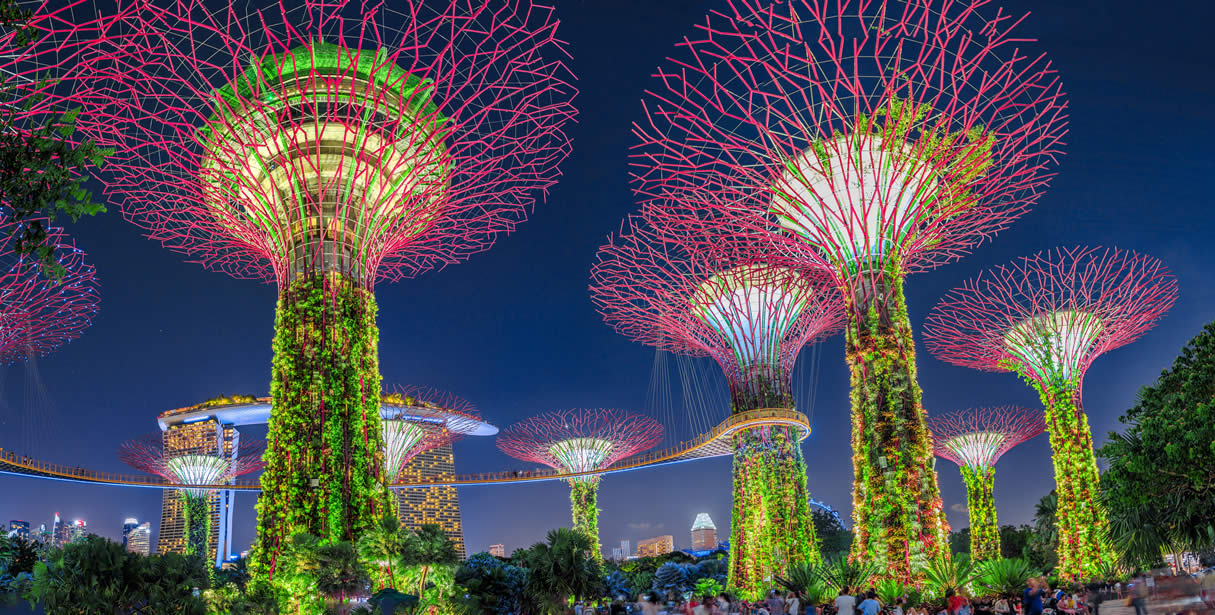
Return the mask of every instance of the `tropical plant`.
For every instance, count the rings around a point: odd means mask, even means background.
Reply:
[[[882,572],[880,568],[876,563],[857,560],[853,561],[842,557],[831,561],[817,568],[816,571],[822,581],[837,591],[852,588],[859,588],[867,586]]]
[[[484,552],[471,555],[457,570],[452,581],[465,589],[465,595],[461,598],[468,610],[480,613],[521,613],[524,605],[524,593],[527,587],[528,577],[528,570],[502,561]]]
[[[453,566],[459,563],[459,557],[454,545],[438,525],[426,524],[414,532],[406,542],[405,547],[404,564],[411,566],[416,566],[420,571],[418,583],[416,587],[417,595],[424,596],[427,586],[429,573],[437,566]]]
[[[1004,558],[992,560],[979,564],[977,574],[977,585],[982,589],[984,594],[992,594],[1006,598],[1013,598],[1020,595],[1026,586],[1026,582],[1032,577],[1039,576],[1039,572],[1023,559],[1013,558]]]
[[[399,566],[408,549],[411,545],[411,538],[409,532],[403,529],[396,515],[390,512],[385,514],[358,539],[357,548],[360,557],[369,564],[371,576],[379,587],[396,587],[396,576],[394,572],[394,562]]]
[[[815,509],[811,512],[817,535],[820,541],[819,548],[820,552],[824,558],[838,558],[847,556],[853,540],[853,533],[846,530],[836,516],[829,512],[819,509]]]
[[[702,597],[716,596],[721,593],[723,587],[721,583],[714,579],[710,578],[702,578],[695,583],[693,590],[695,596]]]
[[[688,573],[688,566],[673,562],[668,562],[659,567],[654,576],[652,589],[663,596],[673,593],[679,594],[689,590],[691,583]]]
[[[942,556],[929,560],[919,571],[924,578],[925,586],[938,597],[943,595],[950,590],[957,592],[964,591],[977,576],[978,568],[968,555],[959,555],[951,558]]]
[[[874,589],[879,599],[883,604],[891,605],[895,603],[897,599],[906,597],[912,587],[896,579],[889,578],[880,580]]]
[[[347,604],[347,599],[365,592],[369,578],[353,545],[345,540],[319,544],[311,556],[315,559],[315,584],[317,591],[327,598],[330,603],[338,605],[338,613],[344,613],[343,607]]]
[[[579,599],[601,596],[603,588],[599,559],[589,538],[583,533],[566,528],[557,528],[547,533],[547,542],[535,544],[520,555],[529,570],[528,591],[537,601],[541,610],[548,613],[562,613],[570,598]]]

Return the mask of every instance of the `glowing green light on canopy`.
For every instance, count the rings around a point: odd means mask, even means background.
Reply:
[[[588,472],[602,469],[602,464],[610,455],[613,449],[613,443],[607,440],[595,438],[575,438],[558,442],[552,445],[549,450],[555,459],[559,461],[562,467],[571,472]],[[581,482],[598,481],[599,475],[586,475],[571,478],[570,481]]]
[[[1031,372],[1048,382],[1057,383],[1070,381],[1079,375],[1084,360],[1090,348],[1103,331],[1103,326],[1099,317],[1093,314],[1079,311],[1060,311],[1028,319],[1010,329],[1004,339],[1006,348]]]
[[[992,466],[1001,447],[1008,438],[1006,434],[995,432],[986,432],[980,431],[961,434],[946,441],[944,446],[955,453],[964,466],[975,468],[986,468]]]
[[[167,460],[167,466],[174,477],[183,485],[210,485],[217,484],[229,471],[231,465],[228,460],[217,456],[203,455],[184,455]],[[192,496],[199,496],[205,493],[207,489],[197,488],[186,488],[185,491]]]
[[[422,444],[427,434],[425,428],[417,422],[401,420],[382,420],[382,428],[384,440],[385,462],[385,472],[390,481],[395,479],[400,473],[406,464],[416,455],[418,446]]]
[[[799,287],[784,284],[793,274],[790,270],[771,267],[742,266],[719,273],[700,285],[691,297],[692,315],[718,332],[734,354],[740,368],[744,371],[753,366],[779,366],[782,341],[799,319],[810,297]]]

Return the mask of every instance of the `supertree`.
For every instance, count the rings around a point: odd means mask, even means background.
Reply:
[[[932,435],[935,454],[958,465],[966,486],[970,536],[970,555],[975,560],[999,558],[1001,554],[999,529],[993,497],[995,464],[1002,455],[1016,446],[1043,433],[1045,424],[1040,412],[1014,407],[997,407],[993,408],[974,408],[927,418],[927,425]]]
[[[512,457],[579,474],[568,479],[570,485],[573,529],[589,536],[598,556],[599,546],[597,492],[600,476],[596,474],[580,474],[606,469],[620,460],[651,448],[660,442],[664,431],[662,425],[649,417],[613,409],[574,409],[540,414],[506,428],[497,438],[497,447]]]
[[[521,0],[489,4],[464,0],[381,2],[283,0],[246,16],[229,7],[214,13],[203,0],[144,1],[110,31],[113,48],[88,65],[91,97],[111,97],[109,125],[93,126],[96,139],[117,149],[107,180],[107,192],[123,203],[125,216],[152,237],[215,270],[278,283],[267,463],[258,504],[257,566],[271,577],[285,537],[305,531],[325,539],[354,539],[390,505],[383,465],[374,281],[415,276],[482,251],[524,219],[539,195],[553,185],[570,145],[561,128],[573,115],[573,90],[552,11]]]
[[[645,101],[645,119],[635,126],[635,186],[646,210],[663,210],[677,232],[708,243],[743,233],[772,235],[804,265],[827,272],[838,289],[848,312],[846,355],[852,381],[854,557],[877,563],[887,576],[908,580],[926,558],[947,554],[947,532],[917,380],[913,338],[902,288],[904,276],[952,261],[1009,223],[1035,201],[1048,182],[1066,124],[1066,108],[1056,74],[1043,56],[1029,56],[1018,48],[1028,40],[1012,32],[1020,20],[986,6],[990,0],[907,0],[899,3],[831,0],[730,0],[728,10],[712,13],[660,72]]]
[[[0,364],[11,364],[27,360],[30,356],[44,356],[56,350],[62,345],[79,337],[90,324],[98,309],[99,291],[94,268],[84,261],[84,255],[59,228],[47,227],[47,245],[51,250],[53,261],[62,269],[62,276],[57,280],[46,277],[41,263],[34,256],[18,254],[15,250],[15,237],[23,231],[14,228],[30,222],[17,223],[0,220]]]
[[[992,269],[949,293],[931,312],[924,327],[928,350],[943,361],[984,370],[1015,372],[1036,389],[1045,408],[1045,421],[1052,449],[1058,501],[1057,513],[1059,565],[1060,576],[1074,579],[1096,575],[1102,562],[1111,558],[1106,517],[1098,498],[1098,472],[1087,418],[1082,408],[1083,375],[1097,356],[1131,342],[1145,333],[1173,304],[1177,295],[1176,281],[1159,260],[1126,251],[1074,247],[1038,254]]]
[[[712,247],[672,241],[659,222],[635,218],[627,230],[601,249],[592,271],[591,293],[606,321],[621,333],[637,341],[681,354],[712,357],[724,371],[730,391],[732,415],[770,408],[794,409],[791,374],[794,363],[802,347],[837,331],[843,322],[840,302],[815,274],[783,266],[780,259],[745,241],[722,240]],[[733,493],[729,584],[755,592],[769,575],[782,573],[789,563],[818,559],[817,540],[807,502],[806,471],[798,435],[790,426],[773,424],[742,430],[734,436]]]
[[[163,477],[170,483],[183,486],[179,491],[183,498],[183,509],[186,532],[185,555],[206,555],[211,517],[207,499],[208,487],[189,487],[195,485],[215,486],[229,481],[234,478],[261,470],[265,465],[263,459],[264,441],[239,438],[235,447],[222,453],[192,453],[176,455],[165,449],[163,434],[146,434],[124,442],[119,448],[119,458],[136,469]]]
[[[411,460],[421,453],[452,443],[481,423],[477,409],[473,404],[453,394],[426,387],[410,386],[399,389],[392,394],[384,396],[383,401],[403,404],[382,420],[386,477],[389,482],[395,481]]]

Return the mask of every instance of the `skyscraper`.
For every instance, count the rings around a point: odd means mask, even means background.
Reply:
[[[150,555],[151,549],[151,537],[150,522],[146,522],[134,526],[124,538],[125,547],[128,552],[136,553],[145,556]]]
[[[223,424],[213,416],[184,420],[174,415],[182,410],[174,410],[162,414],[159,420],[167,425],[162,433],[165,453],[172,456],[195,454],[200,455],[221,455],[230,456],[239,446],[239,433],[231,424]],[[211,491],[206,495],[211,517],[206,553],[208,560],[218,565],[231,554],[230,533],[232,522],[234,495],[232,491]],[[178,490],[165,489],[162,498],[162,517],[158,539],[157,553],[184,553],[186,548],[184,498]]]
[[[30,527],[28,522],[19,520],[11,520],[9,529],[8,536],[13,537],[18,537],[24,540],[29,540]]]
[[[497,544],[489,546],[489,554],[498,557],[505,557],[505,552],[503,544]]]
[[[54,516],[54,520],[52,525],[51,538],[51,545],[55,547],[62,547],[70,541],[70,533],[68,524],[63,523],[57,511]]]
[[[674,551],[673,537],[670,535],[665,535],[639,541],[637,548],[637,557],[648,557],[666,554]]]
[[[124,549],[129,550],[129,536],[131,531],[139,525],[137,518],[127,518],[124,522],[122,530],[122,541]]]
[[[691,528],[692,548],[693,551],[700,551],[713,550],[718,547],[718,542],[716,532],[716,528],[708,513],[698,513]]]
[[[455,546],[461,560],[466,556],[457,488],[450,485],[422,488],[402,489],[397,491],[399,518],[404,528],[415,530],[426,524],[438,524]],[[454,478],[454,458],[451,443],[419,454],[401,471],[401,478],[406,481],[442,477]]]
[[[76,542],[81,540],[88,535],[87,526],[87,522],[78,518],[70,527],[69,534],[67,542]]]
[[[632,554],[631,544],[629,540],[620,540],[620,548],[622,555],[622,559],[626,559],[633,555]]]

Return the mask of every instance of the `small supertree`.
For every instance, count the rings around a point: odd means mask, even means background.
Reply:
[[[1107,540],[1107,521],[1098,497],[1098,473],[1089,425],[1082,404],[1083,376],[1094,359],[1104,353],[1124,345],[1143,335],[1174,303],[1177,293],[1176,280],[1157,259],[1115,249],[1075,248],[1061,249],[1021,259],[988,271],[949,293],[933,310],[925,323],[925,341],[931,353],[947,362],[983,370],[1016,372],[1036,389],[1046,410],[1046,424],[1052,449],[1058,501],[1057,515],[1060,577],[1075,579],[1097,575],[1100,565],[1114,557]]]
[[[970,553],[973,560],[995,559],[1001,556],[999,527],[993,498],[995,463],[1003,454],[1017,445],[1043,433],[1045,425],[1041,412],[1013,407],[974,408],[938,416],[928,416],[927,424],[932,436],[936,455],[954,462],[959,466],[967,491],[967,504],[970,527]]]
[[[541,414],[508,427],[497,437],[497,445],[504,453],[518,459],[538,463],[572,473],[584,473],[607,469],[620,460],[651,448],[661,441],[664,431],[661,424],[649,417],[613,409],[574,409]],[[582,474],[570,478],[573,529],[589,536],[598,556],[599,546],[597,492],[600,476],[596,474]]]
[[[242,8],[200,0],[157,2],[147,0],[110,28],[113,47],[82,68],[92,97],[111,97],[111,118],[92,124],[92,137],[117,149],[106,178],[107,192],[124,205],[124,215],[158,241],[217,271],[278,283],[267,463],[258,504],[257,571],[271,576],[287,536],[304,531],[328,540],[354,540],[389,506],[379,411],[380,388],[374,282],[415,276],[479,253],[526,218],[537,198],[553,184],[570,145],[561,128],[574,114],[572,88],[552,10],[521,0],[493,3],[441,0],[366,1],[282,0],[247,15]]]
[[[0,221],[0,364],[10,364],[26,360],[32,356],[43,356],[80,336],[97,312],[99,293],[94,267],[84,262],[84,255],[59,228],[48,227],[45,245],[51,249],[51,260],[62,270],[62,277],[56,281],[45,276],[43,264],[37,257],[19,254],[15,251],[16,235],[24,232],[13,227],[28,224]]]
[[[843,319],[840,301],[819,276],[785,266],[780,259],[749,243],[724,239],[712,247],[673,242],[662,229],[636,217],[626,231],[600,250],[598,262],[592,267],[592,296],[609,325],[632,339],[681,354],[713,357],[727,378],[734,415],[769,408],[794,409],[791,370],[800,351],[807,344],[838,331]],[[734,438],[733,495],[729,583],[753,592],[773,574],[781,574],[790,563],[818,560],[817,540],[807,502],[806,470],[797,430],[785,425],[768,425],[740,431]]]
[[[1043,56],[1029,56],[1018,48],[1027,40],[1013,30],[1021,20],[988,6],[989,0],[909,0],[897,3],[826,0],[730,0],[727,9],[712,13],[660,72],[645,101],[646,119],[636,125],[635,184],[645,209],[689,239],[714,244],[720,237],[751,233],[773,236],[802,263],[831,275],[849,314],[845,354],[852,376],[854,557],[877,564],[886,575],[905,580],[930,557],[947,554],[947,534],[917,380],[913,338],[902,287],[905,275],[952,261],[1009,223],[1038,198],[1047,183],[1066,125],[1066,111],[1057,76]]]
[[[163,434],[146,434],[127,441],[120,446],[119,457],[122,461],[139,470],[162,477],[171,483],[184,487],[178,491],[182,495],[184,522],[186,530],[185,554],[206,556],[211,518],[207,497],[210,490],[237,477],[259,471],[265,467],[263,459],[264,441],[238,437],[236,445],[214,452],[191,452],[178,454],[166,449]]]
[[[396,408],[393,415],[382,419],[385,461],[385,474],[389,483],[397,480],[410,461],[422,453],[454,442],[480,422],[479,413],[473,404],[453,394],[426,387],[411,386],[401,388],[382,399],[386,402],[397,402],[405,407]]]

